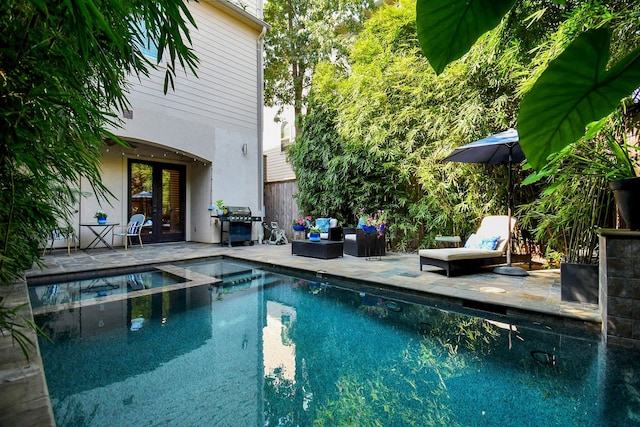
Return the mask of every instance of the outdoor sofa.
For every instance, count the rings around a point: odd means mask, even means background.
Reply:
[[[320,236],[321,240],[326,240],[335,241],[342,240],[342,235],[343,231],[342,227],[338,226],[338,220],[334,218],[317,218],[315,221],[315,226],[321,230]],[[306,238],[309,239],[308,232]]]
[[[376,235],[367,235],[362,229],[352,228],[344,228],[344,252],[345,254],[357,257],[373,257],[384,256],[386,252],[386,242],[384,234]]]

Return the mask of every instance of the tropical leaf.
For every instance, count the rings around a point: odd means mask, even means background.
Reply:
[[[607,115],[616,108],[622,98],[630,95],[634,89],[640,86],[640,48],[636,49],[607,72],[611,34],[609,29],[597,29],[586,32],[574,40],[556,59],[552,61],[520,104],[520,111],[518,119],[518,128],[521,146],[529,163],[536,169],[540,169],[547,161],[548,156],[584,136],[586,126],[591,122],[596,121]]]
[[[502,18],[511,8],[516,0],[417,0],[417,24],[418,38],[423,51],[436,73],[440,74],[449,63],[463,56],[482,34],[498,25]]]

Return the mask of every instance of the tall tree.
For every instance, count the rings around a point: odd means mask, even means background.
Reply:
[[[373,0],[319,0],[315,1],[297,0],[270,0],[265,3],[264,20],[272,26],[265,37],[265,105],[270,106],[293,106],[297,133],[299,119],[303,112],[307,102],[306,95],[315,66],[319,60],[331,57],[335,59],[342,56],[350,34],[357,32],[373,5]]]
[[[78,195],[75,191],[80,177],[86,177],[98,195],[108,195],[99,175],[100,149],[106,136],[117,140],[106,128],[118,124],[117,113],[128,109],[127,83],[131,76],[147,75],[152,66],[165,57],[166,64],[165,91],[172,86],[178,67],[195,73],[197,59],[190,48],[189,29],[196,25],[184,0],[80,0],[57,2],[38,0],[5,0],[0,3],[0,33],[4,36],[0,48],[0,205],[0,285],[10,285],[28,268],[39,261],[39,247],[43,237],[55,227],[58,221],[69,217],[69,209],[76,204]],[[0,329],[8,329],[19,338],[17,312],[0,305]],[[148,60],[141,49],[155,43],[158,54],[157,61]]]

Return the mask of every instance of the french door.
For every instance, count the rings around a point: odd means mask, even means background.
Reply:
[[[129,216],[140,213],[145,214],[146,220],[142,233],[143,243],[149,243],[175,241],[185,241],[185,211],[186,167],[179,165],[133,160],[129,160]]]

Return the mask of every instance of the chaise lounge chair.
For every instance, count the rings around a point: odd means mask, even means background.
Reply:
[[[444,269],[448,278],[454,273],[471,272],[483,266],[503,264],[507,262],[505,252],[509,235],[508,216],[489,216],[484,218],[476,233],[471,235],[463,248],[423,249],[419,250],[420,270],[423,271],[423,265],[431,265]],[[520,262],[530,262],[530,255],[516,256],[512,254],[512,258],[517,257]],[[511,230],[515,228],[516,220],[511,217]]]

